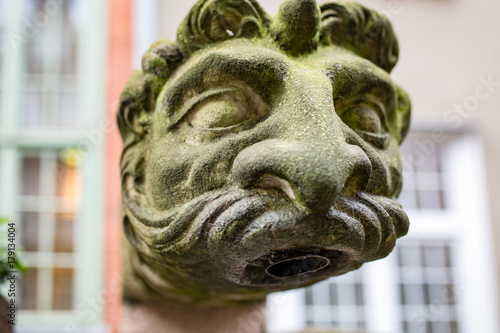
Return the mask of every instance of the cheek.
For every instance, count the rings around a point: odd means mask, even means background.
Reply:
[[[403,165],[402,158],[400,153],[398,144],[394,142],[394,149],[392,153],[391,160],[389,164],[392,179],[393,189],[391,195],[395,197],[399,196],[403,185]]]
[[[376,149],[372,147],[365,147],[364,151],[369,157],[372,164],[372,172],[368,186],[367,191],[373,194],[390,197],[394,197],[399,192],[401,185],[401,159],[397,142],[392,138],[386,150]]]
[[[164,147],[152,147],[148,159],[146,171],[146,194],[148,198],[155,207],[161,210],[169,209],[182,203],[185,199],[186,191],[182,191],[183,185],[188,177],[189,166],[192,162],[193,157],[185,154],[180,154],[174,149],[164,149]]]
[[[387,150],[385,153],[386,160],[389,167],[394,170],[395,173],[401,177],[402,173],[402,161],[398,142],[393,138],[391,141]]]
[[[398,144],[393,138],[386,151],[381,154],[382,159],[386,165],[386,169],[388,174],[388,184],[390,184],[385,195],[389,197],[393,197],[398,195],[401,189],[402,183],[402,162]]]
[[[230,176],[231,154],[217,146],[193,146],[180,142],[163,142],[152,147],[146,172],[146,189],[147,195],[158,209],[169,209],[194,199],[203,193],[223,187],[229,182]]]

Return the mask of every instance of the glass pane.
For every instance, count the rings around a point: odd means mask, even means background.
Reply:
[[[324,283],[319,283],[311,290],[313,290],[313,294],[314,304],[321,305],[329,305],[329,290],[330,288],[329,283],[322,282]]]
[[[37,268],[30,267],[25,273],[21,274],[19,281],[20,291],[20,296],[19,305],[21,309],[36,309],[37,297],[37,278],[38,272]]]
[[[437,153],[435,149],[434,152],[430,154],[427,154],[423,162],[419,167],[419,170],[422,171],[437,172],[438,170],[438,164]]]
[[[56,213],[55,237],[54,252],[73,252],[73,240],[74,214],[68,213]]]
[[[342,287],[338,289],[338,292],[340,304],[345,305],[355,305],[356,303],[356,298],[354,284],[350,285],[347,284],[342,286]]]
[[[62,127],[73,127],[77,126],[78,117],[77,113],[76,98],[76,94],[68,93],[60,93],[58,97],[59,101],[58,124]]]
[[[60,159],[57,161],[56,172],[56,196],[63,198],[78,198],[80,191],[80,185],[78,171],[76,167],[69,165],[74,161],[68,160],[67,162]]]
[[[402,304],[416,304],[416,305],[425,303],[423,290],[422,286],[416,285],[405,284],[403,285],[402,286],[402,299],[401,297]]]
[[[420,247],[416,246],[411,246],[405,245],[407,246],[402,246],[398,248],[398,260],[399,266],[418,267],[422,265],[421,258],[421,251]]]
[[[23,157],[21,164],[22,165],[21,192],[22,195],[39,195],[40,165],[40,159],[35,157]]]
[[[73,270],[64,268],[57,268],[53,270],[53,288],[52,309],[57,310],[72,310],[73,294]]]
[[[426,246],[424,249],[424,258],[426,266],[439,267],[449,267],[450,265],[449,261],[447,257],[447,248],[442,246]]]
[[[451,333],[451,329],[450,324],[449,322],[433,322],[432,325],[432,330],[433,332],[444,333]]]
[[[37,39],[32,39],[28,42],[26,47],[27,49],[27,58],[28,56],[27,65],[27,72],[33,74],[39,74],[43,72],[43,57],[45,44],[41,42],[40,38],[35,38]]]
[[[337,290],[338,288],[337,284],[333,283],[331,283],[330,286],[330,304],[338,304],[339,302],[338,298],[338,294]]]
[[[62,54],[61,73],[67,75],[75,75],[77,72],[77,61],[76,57],[77,53],[77,46],[73,44],[69,44],[71,45],[64,45],[62,48]],[[66,42],[72,42],[68,40],[67,40]]]
[[[404,207],[404,209],[416,208],[417,206],[416,191],[410,189],[406,190],[403,186],[403,190],[398,198],[398,202]]]
[[[438,209],[443,208],[443,205],[441,201],[441,196],[439,191],[419,191],[418,196],[419,201],[420,205],[420,208],[431,209]]]
[[[22,116],[20,120],[20,125],[25,128],[29,128],[38,127],[42,126],[42,114],[43,96],[41,92],[23,92],[22,95],[22,100],[23,108]]]
[[[440,188],[440,174],[433,172],[420,172],[415,174],[416,178],[415,180],[417,184],[417,188],[420,190],[427,190],[438,191]]]
[[[21,243],[25,251],[38,251],[38,243],[39,221],[39,214],[36,212],[21,212]]]
[[[305,291],[305,303],[306,305],[310,305],[314,303],[313,302],[312,289],[310,288],[306,288]]]

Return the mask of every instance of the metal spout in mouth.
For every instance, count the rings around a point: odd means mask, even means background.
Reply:
[[[273,278],[282,279],[304,274],[311,273],[318,271],[326,267],[330,264],[330,259],[319,255],[305,255],[303,256],[299,256],[278,261],[272,264],[265,269],[266,273]]]

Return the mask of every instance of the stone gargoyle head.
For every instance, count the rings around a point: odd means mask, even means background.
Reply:
[[[410,102],[406,93],[391,80],[389,73],[397,62],[398,42],[387,17],[358,4],[339,0],[318,6],[314,0],[285,0],[275,18],[268,16],[255,0],[199,0],[179,26],[176,42],[162,40],[154,43],[143,57],[141,71],[135,72],[121,97],[118,122],[124,144],[121,165],[126,286],[124,290],[126,298],[142,301],[164,301],[179,304],[219,305],[262,299],[271,292],[306,286],[327,278],[358,269],[363,263],[388,256],[397,239],[407,233],[409,220],[396,199],[402,187],[402,165],[398,147],[409,128]]]

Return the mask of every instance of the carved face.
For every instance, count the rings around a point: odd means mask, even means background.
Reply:
[[[397,239],[408,231],[408,219],[395,200],[401,188],[401,163],[398,146],[407,128],[409,102],[405,93],[393,83],[387,71],[344,47],[320,44],[298,56],[283,44],[264,38],[236,38],[220,41],[196,51],[177,66],[151,102],[146,88],[141,102],[154,105],[133,118],[132,107],[122,112],[123,121],[138,129],[132,137],[121,131],[126,145],[122,162],[125,233],[128,239],[128,271],[139,279],[125,290],[130,298],[158,298],[179,302],[221,303],[262,298],[269,292],[303,286],[359,268],[365,262],[388,256]]]

